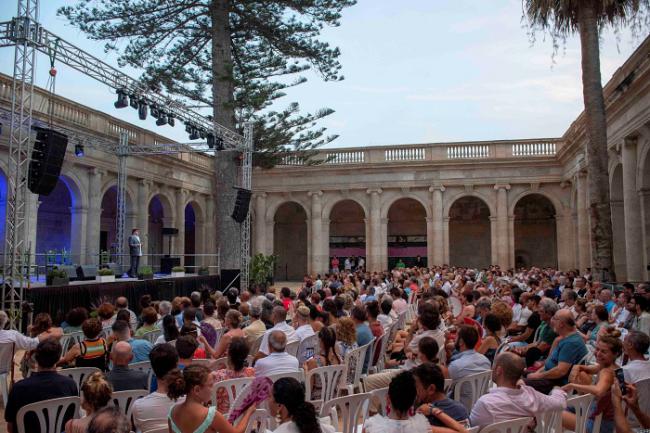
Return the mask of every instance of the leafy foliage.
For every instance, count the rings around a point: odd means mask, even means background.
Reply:
[[[115,275],[114,271],[112,269],[108,268],[101,268],[103,269],[99,269],[97,273],[100,276],[110,276]]]
[[[275,266],[278,257],[275,255],[265,255],[260,253],[252,257],[250,263],[250,279],[252,283],[257,284],[264,283],[273,276]]]
[[[218,77],[223,86],[233,85],[232,102],[217,108],[231,112],[239,129],[248,121],[254,123],[256,142],[256,165],[271,165],[278,162],[286,150],[297,150],[306,158],[313,156],[315,148],[334,140],[337,136],[325,134],[325,128],[317,126],[317,122],[334,112],[329,107],[309,114],[299,114],[299,104],[294,102],[280,110],[271,110],[274,103],[285,95],[286,89],[304,83],[307,79],[300,74],[310,69],[315,71],[326,81],[342,80],[339,49],[319,39],[322,30],[327,26],[339,26],[342,9],[356,4],[356,0],[78,0],[76,5],[62,7],[58,12],[93,39],[106,41],[105,50],[119,52],[119,63],[144,69],[143,80],[150,85],[210,106],[214,106],[213,71],[226,70],[226,76]],[[226,6],[228,13],[227,30],[230,36],[231,59],[213,58],[213,30],[221,23],[215,23],[215,9]],[[219,61],[225,68],[214,68]],[[120,49],[122,40],[127,43]]]

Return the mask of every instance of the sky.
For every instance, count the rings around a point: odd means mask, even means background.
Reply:
[[[533,44],[522,19],[521,0],[408,0],[401,2],[385,0],[358,0],[358,4],[345,10],[339,27],[325,29],[322,39],[340,48],[344,80],[339,82],[323,82],[316,73],[307,73],[308,82],[288,90],[287,96],[277,101],[277,110],[295,101],[306,112],[328,107],[336,112],[319,122],[339,137],[327,147],[343,147],[459,141],[560,137],[583,109],[581,80],[579,39],[571,37],[554,57],[551,40],[540,33]],[[188,141],[183,125],[156,127],[154,120],[140,121],[134,109],[114,109],[115,94],[109,88],[59,63],[56,84],[57,94],[182,142]],[[74,2],[61,0],[41,0],[41,23],[52,32],[116,67],[116,55],[103,53],[103,43],[89,40],[81,32],[56,15],[56,8]],[[604,85],[643,40],[624,30],[617,35],[609,29],[601,35],[601,69]],[[13,67],[13,48],[1,48],[0,53],[0,72],[11,75]],[[36,83],[45,87],[50,63],[42,53],[37,62]],[[15,0],[0,0],[0,21],[9,20],[15,13]],[[125,71],[136,78],[138,70],[126,68]]]

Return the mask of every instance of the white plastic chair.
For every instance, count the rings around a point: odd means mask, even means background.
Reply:
[[[93,367],[79,367],[75,368],[64,369],[56,371],[61,375],[66,376],[71,378],[77,385],[78,392],[80,393],[81,389],[81,386],[86,378],[87,377],[96,372],[101,372],[101,370],[97,368]]]
[[[16,418],[16,425],[18,429],[18,433],[34,433],[25,431],[25,415],[30,412],[34,413],[38,419],[41,433],[59,433],[63,431],[64,427],[63,423],[66,413],[71,407],[74,413],[73,418],[79,418],[80,398],[73,396],[47,400],[42,401],[26,405],[18,410]]]
[[[226,380],[215,383],[211,391],[211,400],[213,405],[216,405],[217,399],[217,392],[219,388],[223,389],[227,392],[229,408],[227,414],[223,414],[227,417],[232,408],[237,396],[241,393],[242,390],[253,382],[254,378],[248,377],[238,378]]]
[[[266,376],[274,383],[278,380],[285,377],[289,377],[294,378],[300,382],[304,382],[305,378],[304,370],[300,370],[295,372],[279,373]]]
[[[0,391],[2,398],[2,404],[5,408],[7,403],[9,386],[8,381],[11,375],[12,370],[14,366],[13,363],[15,350],[14,343],[0,343]]]
[[[404,329],[406,321],[406,315],[407,311],[406,310],[404,311],[398,315],[397,322],[397,329],[400,330]]]
[[[562,433],[562,414],[563,410],[561,409],[559,410],[553,410],[547,411],[535,416],[536,422],[535,433]]]
[[[637,389],[637,393],[638,397],[639,405],[643,413],[650,413],[650,378],[633,383]],[[628,420],[633,428],[637,428],[640,427],[639,422],[634,415],[631,410],[628,413]]]
[[[306,399],[313,402],[313,391],[315,377],[318,377],[321,385],[321,391],[320,400],[327,401],[333,399],[337,395],[338,387],[342,381],[346,371],[346,365],[331,365],[329,366],[319,367],[308,371],[305,377],[305,381]]]
[[[319,344],[318,336],[317,334],[307,337],[301,341],[298,347],[297,354],[298,361],[301,367],[305,361],[313,357]]]
[[[259,349],[261,345],[261,343],[265,334],[260,335],[251,346],[250,352],[250,355],[255,356],[259,351]]]
[[[247,433],[258,432],[269,432],[275,430],[277,426],[274,417],[270,416],[269,412],[264,409],[257,409],[251,416],[247,424],[245,432]]]
[[[567,399],[567,407],[573,407],[575,411],[576,420],[575,433],[586,433],[586,423],[589,413],[590,407],[594,400],[594,397],[591,393],[572,397]],[[598,431],[600,427],[600,422],[598,422]],[[601,415],[597,416],[601,418]],[[595,430],[593,433],[597,433]]]
[[[332,426],[341,426],[341,433],[354,433],[357,429],[357,422],[367,419],[371,393],[363,393],[361,394],[355,394],[337,398],[327,401],[322,405],[320,416],[323,417],[330,416]]]
[[[296,340],[297,341],[292,341],[286,344],[286,349],[285,349],[287,353],[295,357],[297,357],[298,349],[299,349],[300,341]]]
[[[144,431],[143,433],[169,433],[169,431],[168,427],[164,427],[160,428],[151,430]]]
[[[389,334],[385,333],[375,341],[371,365],[368,370],[368,374],[376,373],[380,372],[384,370],[385,362],[385,357],[388,345],[389,338]],[[374,358],[377,358],[377,362],[374,364]]]
[[[152,389],[151,388],[151,384],[153,376],[153,372],[150,361],[140,361],[142,362],[137,362],[129,364],[128,367],[131,370],[136,370],[144,372],[148,374],[148,390]]]
[[[213,361],[213,366],[214,370],[223,369],[227,368],[228,364],[228,358],[226,357],[222,357],[220,358],[219,358],[215,361]],[[193,362],[195,361],[194,359]]]
[[[377,389],[370,392],[371,398],[377,402],[376,406],[379,414],[383,416],[387,416],[386,409],[386,405],[388,393],[388,386],[383,388]]]
[[[113,404],[130,420],[132,415],[133,407],[133,403],[138,399],[149,395],[149,390],[127,390],[125,391],[117,391],[112,393]]]
[[[362,388],[361,379],[363,372],[363,367],[368,349],[374,342],[374,337],[370,343],[356,349],[351,350],[345,355],[343,364],[347,366],[347,371],[342,382],[341,390],[346,390],[348,394],[354,394],[356,388],[360,389]]]
[[[524,417],[511,420],[500,422],[494,423],[483,427],[480,431],[482,433],[525,433],[528,425],[532,422],[533,418],[529,417]]]
[[[444,391],[446,395],[452,386],[453,382],[453,380],[451,379],[444,379]]]
[[[145,333],[140,337],[138,338],[149,341],[153,346],[161,334],[162,336],[162,331],[160,330],[153,330]]]
[[[102,329],[102,333],[104,338],[107,339],[112,335],[112,328],[111,326],[107,326]]]
[[[477,400],[488,391],[492,373],[490,369],[486,371],[466,376],[458,380],[453,383],[454,391],[454,395],[453,399],[461,403],[465,406],[469,413]],[[463,388],[470,390],[469,402],[466,398],[461,398]]]
[[[65,334],[61,337],[60,342],[62,349],[62,353],[64,354],[74,345],[82,341],[84,337],[83,331],[77,331],[71,333]]]
[[[220,341],[220,340],[223,336],[228,330],[229,329],[225,327],[221,327],[223,328],[216,329],[216,336],[215,340],[214,349],[217,347]]]
[[[467,433],[478,433],[480,429],[480,426],[474,426],[476,427],[467,428]]]

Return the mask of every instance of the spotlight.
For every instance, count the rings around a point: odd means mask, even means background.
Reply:
[[[83,157],[84,155],[84,146],[80,144],[76,144],[78,145],[75,145],[75,153],[76,157]]]
[[[200,138],[199,132],[196,128],[192,128],[190,135],[189,134],[189,139],[192,140],[196,140]]]
[[[215,145],[215,138],[214,134],[210,133],[208,133],[206,139],[207,137],[207,144],[209,149],[214,149]]]
[[[156,121],[156,125],[158,126],[162,126],[167,124],[167,118],[166,113],[165,113],[161,111],[159,114],[158,120]]]
[[[224,149],[224,141],[222,137],[221,136],[217,136],[215,140],[216,147],[218,151],[223,151]]]
[[[138,115],[140,120],[146,120],[148,111],[148,107],[145,101],[142,99],[139,103],[138,108]]]
[[[187,122],[185,124],[185,131],[189,134],[191,134],[193,129],[193,125],[191,123]]]
[[[124,90],[119,88],[116,92],[118,96],[118,98],[114,105],[116,109],[124,108],[128,106],[128,98]]]
[[[199,130],[199,135],[201,139],[206,139],[206,133],[203,129]]]
[[[139,109],[139,103],[135,95],[134,94],[130,94],[132,95],[129,95],[129,105],[134,109]]]
[[[170,114],[168,114],[168,119],[167,119],[169,126],[174,127],[175,125],[175,118]]]
[[[160,116],[160,112],[158,108],[154,106],[153,105],[150,109],[150,113],[152,117],[158,119]]]

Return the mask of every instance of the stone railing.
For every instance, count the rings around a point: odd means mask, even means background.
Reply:
[[[329,149],[323,150],[313,158],[316,159],[324,159],[326,165],[360,164],[371,163],[389,163],[431,161],[468,160],[503,159],[542,158],[554,158],[564,143],[559,139],[542,139],[540,140],[523,140],[480,142],[446,143],[437,143],[422,145],[407,145],[359,148]],[[304,159],[299,156],[291,154],[283,158],[282,166],[300,166],[305,165]]]

